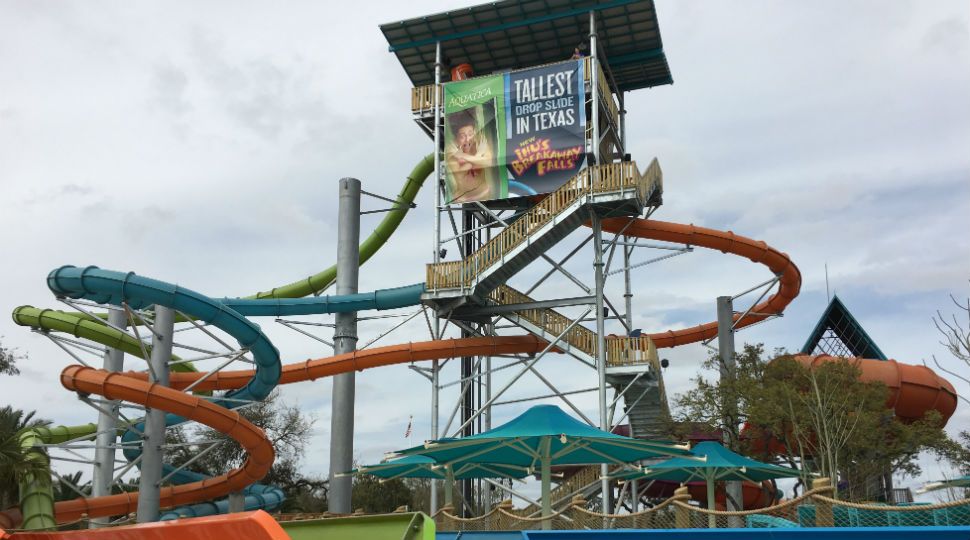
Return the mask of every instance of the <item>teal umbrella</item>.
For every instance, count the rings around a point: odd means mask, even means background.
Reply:
[[[378,464],[361,466],[346,474],[369,474],[387,480],[398,478],[425,478],[441,480],[445,480],[445,505],[453,505],[452,487],[456,480],[487,478],[511,478],[520,479],[534,473],[529,467],[511,465],[497,464],[491,465],[479,463],[458,463],[443,465],[426,456],[418,455],[412,455],[390,460]]]
[[[714,484],[719,481],[744,481],[759,482],[770,479],[799,477],[803,473],[796,469],[759,462],[736,453],[715,442],[706,441],[696,445],[691,452],[694,456],[705,458],[701,460],[678,457],[654,464],[641,471],[628,471],[613,476],[625,480],[640,479],[663,480],[684,483],[694,481],[705,481],[707,489],[708,509],[715,510],[715,499]],[[712,513],[709,517],[712,528],[715,517]]]
[[[446,438],[428,442],[423,445],[399,451],[395,454],[407,456],[420,455],[430,458],[443,465],[470,463],[514,465],[540,471],[542,484],[542,516],[547,517],[551,515],[550,485],[551,467],[561,465],[585,465],[611,463],[627,466],[631,463],[644,459],[675,455],[689,455],[687,447],[664,442],[635,439],[596,429],[568,415],[554,405],[539,405],[531,408],[504,425],[482,433],[462,438]],[[543,523],[544,528],[550,525],[548,520]]]

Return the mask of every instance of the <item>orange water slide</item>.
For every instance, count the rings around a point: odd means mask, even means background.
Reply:
[[[900,363],[894,360],[881,360],[857,358],[843,359],[826,355],[799,355],[794,358],[807,367],[814,367],[822,363],[834,361],[852,361],[861,371],[860,380],[865,382],[874,381],[882,382],[889,390],[886,407],[894,410],[897,417],[905,421],[921,419],[930,409],[940,412],[944,425],[956,410],[957,404],[957,394],[951,383],[926,366]]]
[[[690,225],[643,219],[611,218],[603,220],[603,230],[640,238],[672,242],[708,248],[745,257],[756,263],[765,264],[773,274],[780,277],[778,290],[764,301],[756,306],[740,321],[740,314],[735,315],[736,329],[759,322],[773,315],[780,314],[799,293],[801,285],[801,274],[788,255],[760,241],[723,231]],[[657,348],[672,347],[701,341],[717,336],[717,321],[679,330],[671,330],[650,335]]]
[[[272,464],[274,455],[272,445],[261,430],[234,411],[214,405],[202,398],[179,391],[195,380],[206,377],[196,388],[200,390],[233,389],[244,386],[253,376],[252,370],[211,373],[192,373],[190,378],[172,372],[171,388],[149,383],[145,373],[117,373],[73,365],[64,369],[61,375],[62,385],[68,390],[88,394],[96,394],[112,400],[121,400],[163,410],[197,421],[229,435],[245,449],[248,457],[243,466],[224,475],[192,483],[161,488],[161,507],[172,507],[221,497],[255,482],[264,476]],[[533,336],[491,336],[409,343],[365,350],[285,365],[279,383],[286,384],[312,380],[337,374],[402,363],[467,356],[513,354],[535,354],[544,349],[547,343]],[[55,503],[55,514],[58,524],[74,521],[86,516],[90,518],[126,514],[137,509],[138,493],[124,493],[96,498],[81,498]],[[0,513],[0,528],[14,528],[20,523],[19,511],[13,509]]]
[[[39,531],[29,531],[10,533],[0,530],[0,540],[62,540],[66,539],[117,540],[205,540],[222,539],[271,540],[290,540],[291,537],[272,516],[263,511],[249,512],[148,523],[129,526],[87,530],[57,532]]]

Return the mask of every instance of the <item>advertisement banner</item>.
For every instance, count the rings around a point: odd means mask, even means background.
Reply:
[[[509,73],[449,83],[444,86],[445,116],[444,134],[445,150],[445,198],[447,204],[541,194],[555,190],[582,168],[585,160],[585,98],[582,61],[578,60]]]

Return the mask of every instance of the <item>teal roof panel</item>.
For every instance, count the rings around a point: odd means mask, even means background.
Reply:
[[[443,59],[452,66],[468,62],[479,75],[508,71],[569,59],[576,45],[589,42],[589,12],[595,11],[601,58],[609,65],[618,90],[626,91],[673,83],[663,47],[653,0],[506,0],[380,25],[389,44],[389,50],[395,54],[415,87],[434,83],[435,43],[441,40]]]

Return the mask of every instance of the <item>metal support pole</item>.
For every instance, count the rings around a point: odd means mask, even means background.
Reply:
[[[434,225],[434,247],[433,260],[435,264],[440,263],[441,227],[441,220],[440,216],[441,206],[441,175],[439,150],[441,146],[441,99],[443,91],[441,87],[442,56],[441,43],[437,41],[436,46],[434,72],[435,70],[434,107],[434,187],[433,191]]]
[[[330,487],[328,497],[328,510],[333,513],[349,514],[351,510],[352,476],[337,476],[351,470],[353,466],[354,408],[355,392],[355,372],[334,375],[331,412],[330,475]],[[342,178],[339,183],[338,233],[336,295],[354,294],[358,292],[360,218],[360,198],[361,182],[353,178]],[[356,351],[357,327],[356,312],[335,314],[334,355]]]
[[[592,106],[591,111],[593,127],[592,131],[593,145],[592,151],[595,163],[600,165],[600,146],[599,142],[600,136],[599,113],[599,65],[597,55],[597,42],[595,12],[590,10],[589,15],[590,63],[592,71],[590,78],[592,89]]]
[[[118,422],[119,406],[119,401],[109,401],[104,404],[104,409],[99,409],[98,426],[98,433],[96,440],[95,461],[92,482],[92,497],[111,495],[111,486],[113,479],[113,468],[115,457],[115,444],[117,437],[116,427]],[[104,355],[103,366],[104,370],[114,372],[123,371],[124,353],[121,349],[107,348]],[[127,324],[127,317],[125,311],[118,309],[111,309],[108,313],[108,324],[121,328],[125,328]],[[110,517],[92,518],[89,527],[96,528],[107,526],[110,522]]]
[[[550,485],[551,475],[551,437],[547,436],[541,439],[540,444],[540,472],[541,480],[542,526],[542,530],[551,530],[552,526],[551,493]]]
[[[439,360],[432,361],[432,373],[431,377],[432,381],[431,412],[431,439],[434,440],[439,437],[439,402],[440,380],[440,367]],[[437,481],[433,479],[431,480],[430,503],[430,515],[438,511]],[[438,320],[435,316],[435,333],[437,333]]]
[[[630,246],[623,245],[624,265],[624,280],[625,290],[624,294],[625,306],[625,313],[626,327],[632,331],[633,327],[632,290],[630,267],[630,256],[634,248]],[[638,481],[634,479],[630,482],[631,502],[631,510],[634,514],[639,511],[639,496]],[[623,126],[623,116],[621,112],[621,126]],[[621,108],[623,102],[621,92]],[[628,241],[629,237],[623,237]],[[623,142],[625,147],[625,138]]]
[[[717,300],[718,344],[720,363],[720,376],[722,380],[726,378],[733,378],[736,364],[733,319],[733,299],[729,296],[719,296]],[[743,510],[743,495],[741,482],[726,482],[727,504],[726,508],[730,511],[738,511]],[[726,409],[725,414],[724,425],[736,421],[736,404],[725,404]],[[735,522],[731,526],[741,526]]]
[[[160,488],[163,460],[163,446],[165,442],[165,411],[156,408],[147,410],[146,415],[140,471],[139,492],[136,517],[139,523],[158,521],[159,516]],[[155,305],[154,329],[150,359],[149,381],[167,387],[169,380],[169,362],[171,357],[174,327],[174,310],[167,307]]]
[[[630,268],[630,257],[633,247],[623,246],[624,260],[624,282],[625,290],[624,294],[625,306],[625,319],[627,328],[632,331],[633,327],[632,290],[632,286]]]
[[[436,41],[434,75],[435,79],[434,100],[434,183],[433,196],[434,218],[434,248],[433,259],[434,263],[440,263],[440,242],[441,172],[440,167],[441,127],[441,99],[443,90],[441,86],[442,66],[442,56],[441,43]],[[440,366],[438,360],[433,360],[432,365],[432,384],[431,439],[437,439],[439,435],[439,410]],[[431,479],[430,511],[433,515],[438,509],[437,480]],[[433,339],[438,339],[440,331],[440,320],[435,313],[433,324]],[[433,288],[437,284],[428,284]]]
[[[239,513],[245,511],[245,495],[243,491],[234,491],[229,494],[228,499],[228,513]]]
[[[623,153],[627,153],[626,126],[626,122],[625,118],[626,114],[625,103],[625,92],[620,90],[619,95],[620,116],[619,120],[620,124],[620,139]]]
[[[467,380],[467,386],[461,397],[461,422],[465,427],[461,434],[462,438],[475,434],[476,423],[468,421],[475,412],[476,395],[480,395],[478,379],[472,380],[474,368],[476,363],[474,357],[465,356],[460,358],[460,376],[463,380]],[[459,482],[461,497],[470,505],[476,504],[472,479],[464,479]],[[474,234],[466,236],[462,246],[461,255],[463,259],[470,256],[474,253]],[[474,228],[472,211],[463,210],[461,215],[462,227],[462,233],[467,232]],[[464,505],[458,515],[465,518],[471,517],[471,509]],[[465,338],[475,335],[468,329],[462,328],[460,337]]]
[[[598,388],[600,428],[605,431],[610,431],[606,393],[606,357],[604,303],[604,271],[602,232],[601,218],[594,212],[592,216],[594,256],[595,285],[596,333],[596,363],[598,378]],[[610,509],[608,470],[608,466],[604,462],[601,466],[602,509]]]

